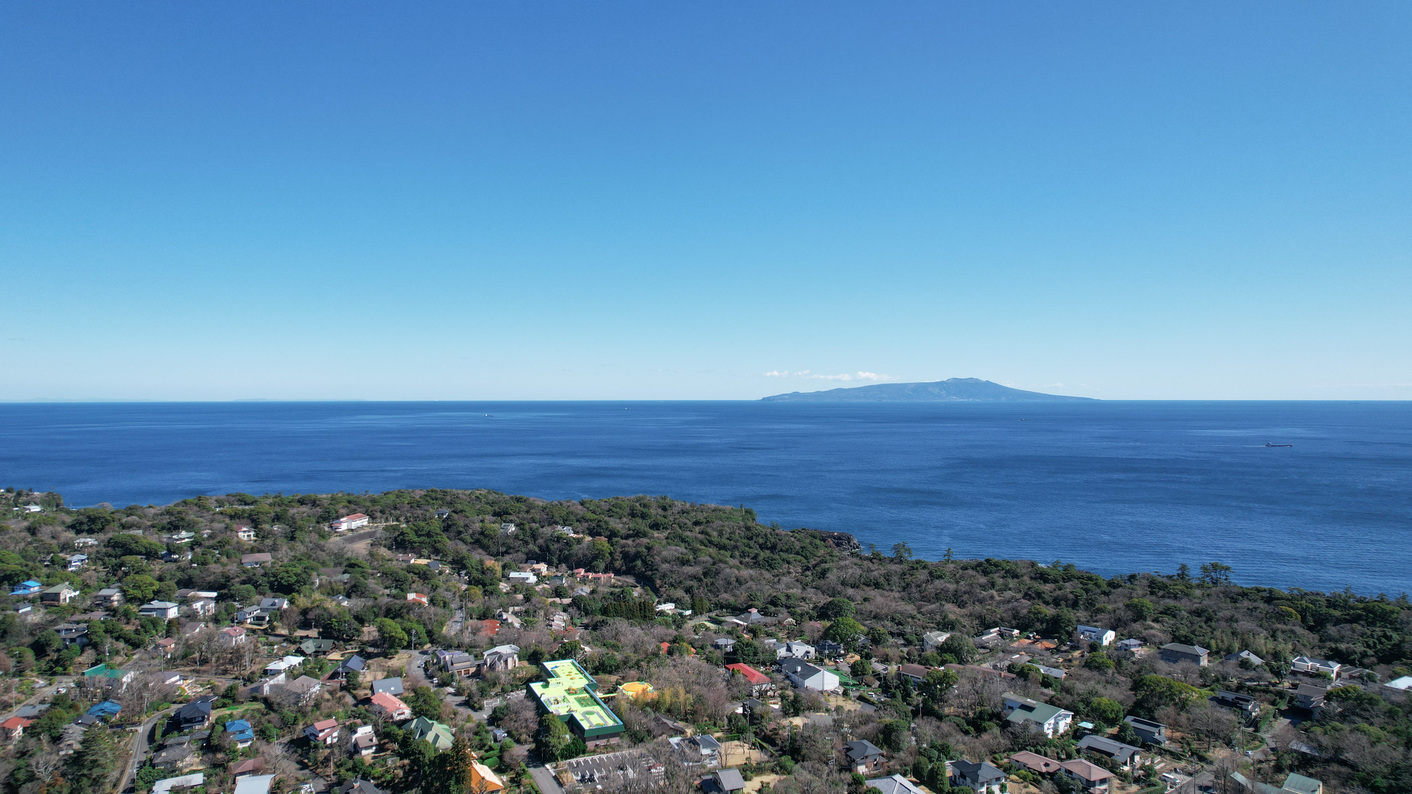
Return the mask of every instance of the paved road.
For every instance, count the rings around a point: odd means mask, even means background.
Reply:
[[[177,707],[173,706],[149,718],[141,724],[133,741],[132,755],[122,782],[118,790],[123,791],[134,783],[137,771],[147,757],[150,750],[150,741],[155,725],[161,720],[167,719]]]
[[[551,772],[545,766],[539,766],[535,767],[531,767],[529,771],[536,785],[542,794],[564,794],[564,790],[557,782]]]

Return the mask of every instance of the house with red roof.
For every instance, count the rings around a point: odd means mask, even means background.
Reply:
[[[332,522],[331,527],[335,532],[343,532],[366,526],[370,523],[370,518],[366,514],[360,513],[355,513],[350,515],[340,518]]]
[[[758,697],[763,693],[767,693],[773,689],[773,683],[767,675],[744,663],[727,664],[725,668],[744,677],[751,686],[753,696]]]
[[[14,742],[21,738],[25,729],[33,724],[33,720],[16,716],[0,722],[0,732],[3,732],[3,737],[6,742]]]
[[[372,696],[370,703],[371,710],[376,714],[388,720],[396,722],[411,718],[411,710],[405,703],[398,698],[384,692],[380,692]]]

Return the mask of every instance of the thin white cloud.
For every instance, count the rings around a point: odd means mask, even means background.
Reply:
[[[851,382],[856,381],[878,382],[892,380],[892,376],[868,371],[859,371],[855,373],[845,373],[833,374],[813,373],[809,370],[792,371],[786,370],[773,370],[762,374],[766,377],[773,377],[788,378],[792,377],[818,380]]]

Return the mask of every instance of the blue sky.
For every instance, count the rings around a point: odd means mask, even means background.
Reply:
[[[1405,3],[1322,4],[638,3],[8,3],[0,8],[0,399],[736,399],[866,382],[976,376],[1015,386],[1111,399],[1412,399],[1412,7]]]

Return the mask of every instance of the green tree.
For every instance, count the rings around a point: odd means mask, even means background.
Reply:
[[[408,641],[408,636],[396,622],[388,618],[378,618],[374,624],[379,636],[379,640],[382,648],[387,651],[394,651],[405,647]]]
[[[117,756],[109,730],[90,730],[85,733],[77,751],[71,755],[65,766],[65,776],[69,782],[71,794],[97,794],[108,791],[110,779],[116,766]]]
[[[1138,597],[1129,600],[1125,603],[1125,607],[1138,619],[1144,621],[1150,621],[1157,612],[1156,604],[1146,598]]]
[[[1083,713],[1090,718],[1104,725],[1116,725],[1120,723],[1124,715],[1124,709],[1120,703],[1112,699],[1104,697],[1096,697],[1089,701],[1083,709]]]
[[[904,562],[912,559],[913,555],[913,551],[907,543],[903,542],[897,542],[892,547],[892,553],[894,561]]]
[[[958,632],[954,632],[937,649],[938,654],[944,657],[949,656],[955,659],[955,663],[966,664],[973,660],[976,655],[976,648],[969,638]]]
[[[851,651],[857,649],[859,642],[865,633],[864,627],[854,618],[844,616],[836,619],[830,623],[824,634],[824,638],[838,643]]]
[[[126,601],[135,604],[143,604],[153,600],[159,588],[159,582],[151,576],[139,573],[135,573],[124,578],[120,584]]]
[[[540,728],[536,742],[536,747],[541,758],[547,761],[557,761],[566,756],[572,738],[568,729],[558,717],[552,714],[545,714],[540,721]]]
[[[856,607],[851,600],[840,597],[835,597],[824,603],[818,610],[818,617],[823,620],[832,620],[842,617],[854,617]]]

